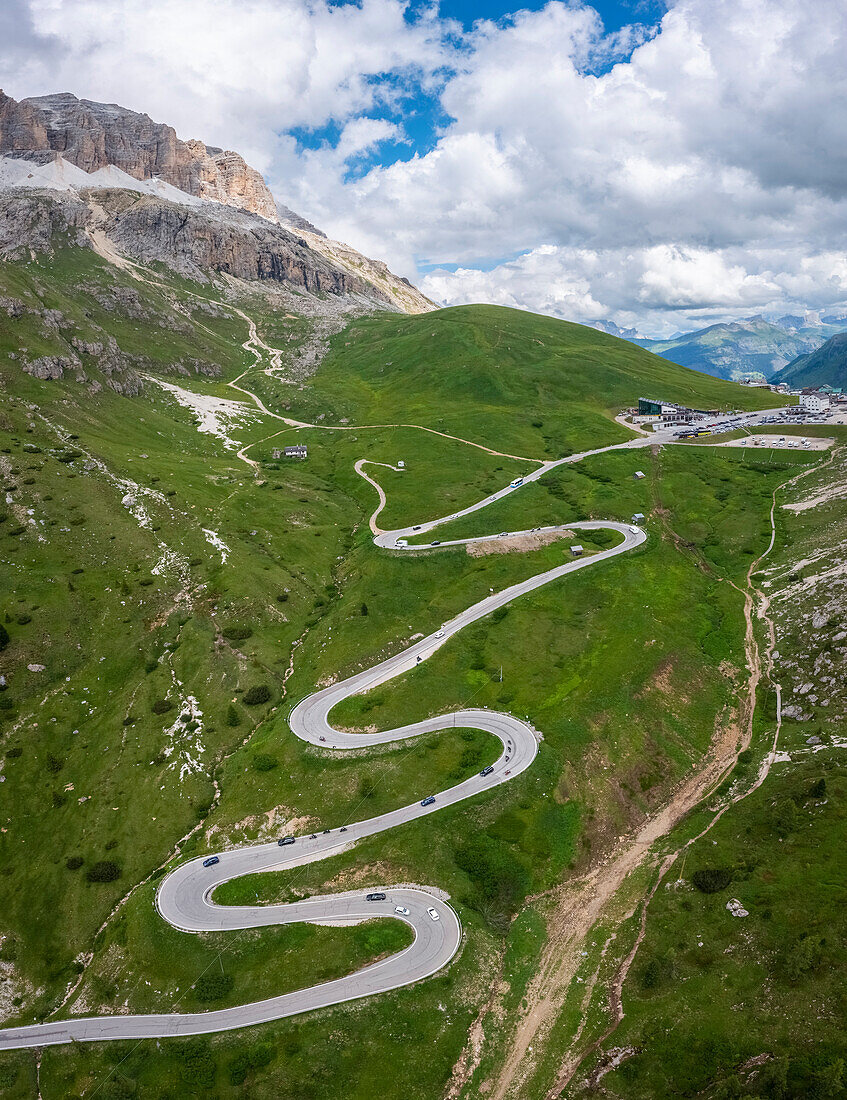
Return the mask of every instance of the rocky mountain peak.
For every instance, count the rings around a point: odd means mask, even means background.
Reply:
[[[0,154],[52,151],[89,174],[112,164],[138,180],[157,178],[189,194],[256,214],[278,225],[279,221],[274,200],[260,173],[248,165],[238,153],[207,146],[201,141],[179,139],[174,128],[116,104],[105,104],[83,99],[66,92],[15,101],[0,90]]]

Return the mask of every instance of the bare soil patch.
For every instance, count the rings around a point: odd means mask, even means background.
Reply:
[[[531,533],[467,544],[466,549],[469,556],[480,557],[492,554],[500,554],[516,552],[528,552],[539,549],[561,539],[572,539],[576,536],[572,530],[538,533]]]

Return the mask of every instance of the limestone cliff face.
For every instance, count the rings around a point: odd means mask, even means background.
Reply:
[[[33,252],[50,252],[65,242],[101,250],[104,244],[116,252],[146,264],[160,262],[180,274],[203,281],[216,274],[279,285],[313,295],[355,296],[375,308],[399,308],[384,290],[311,249],[303,236],[251,214],[215,205],[188,207],[126,190],[89,190],[69,194],[49,191],[0,192],[0,257],[21,258]]]
[[[280,226],[273,225],[254,216],[229,212],[223,217],[214,217],[213,208],[182,208],[152,197],[129,196],[126,192],[97,193],[97,206],[106,219],[98,218],[98,227],[120,252],[146,263],[159,261],[190,277],[203,278],[211,272],[228,274],[244,280],[275,282],[311,293],[340,295],[357,294],[388,304],[389,296],[364,279],[332,263],[311,249],[303,238]]]
[[[53,151],[89,174],[112,164],[139,180],[157,177],[190,194],[254,213],[272,222],[279,223],[274,200],[261,175],[234,152],[208,147],[201,141],[181,141],[172,127],[152,121],[149,117],[114,104],[100,104],[63,93],[16,101],[0,91],[0,154]]]
[[[328,239],[319,229],[284,206],[276,204],[262,176],[236,153],[177,138],[174,128],[115,104],[102,104],[61,93],[17,101],[0,92],[0,256],[49,251],[59,231],[71,242],[98,247],[98,233],[118,251],[144,262],[159,261],[184,274],[202,279],[213,273],[226,273],[245,280],[271,281],[316,295],[363,296],[375,307],[419,313],[436,307],[406,280],[395,276],[382,262],[369,259],[344,244]],[[162,181],[139,189],[159,193],[139,195],[137,181]],[[32,173],[19,171],[22,162],[33,165]]]

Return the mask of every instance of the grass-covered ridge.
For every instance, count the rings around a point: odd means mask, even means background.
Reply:
[[[503,307],[477,305],[450,308],[415,317],[381,315],[359,319],[333,340],[332,349],[306,392],[295,396],[294,407],[298,415],[329,411],[336,418],[348,417],[353,423],[405,421],[424,424],[526,457],[550,458],[627,439],[631,434],[613,421],[614,414],[647,395],[705,408],[752,408],[776,406],[779,402],[772,393],[750,390],[670,363],[634,345],[588,327]]]

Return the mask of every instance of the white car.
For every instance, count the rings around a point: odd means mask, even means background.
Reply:
[[[440,630],[436,632],[434,636],[437,638],[440,638],[444,636],[445,632],[442,628]]]
[[[634,525],[630,525],[630,528],[629,528],[632,533],[640,533],[641,529],[640,527]]]
[[[432,907],[428,907],[427,911],[430,917],[433,921],[437,921],[441,919],[436,909]]]
[[[401,915],[408,916],[410,911],[404,906],[399,905],[394,907],[394,912]]]

